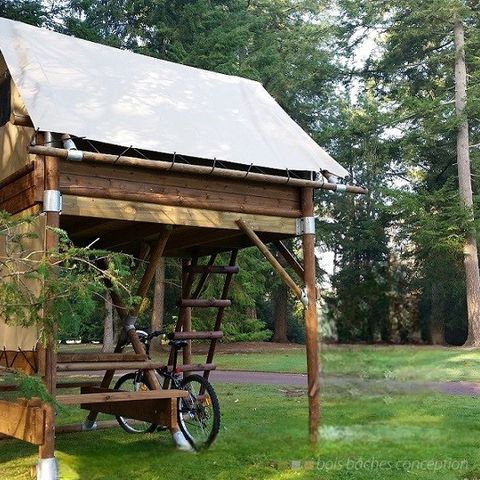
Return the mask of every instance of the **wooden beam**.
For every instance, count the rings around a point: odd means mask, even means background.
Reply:
[[[285,269],[281,265],[254,231],[252,227],[243,219],[240,219],[236,221],[239,228],[245,233],[261,252],[272,266],[279,276],[295,295],[299,299],[303,302],[304,298],[302,289],[298,286]]]
[[[121,416],[127,418],[165,426],[172,431],[178,430],[177,417],[177,398],[162,398],[160,399],[154,399],[136,400],[117,402],[105,402],[92,404],[90,403],[81,404],[80,408],[87,410],[96,415],[99,413]]]
[[[173,332],[171,336],[172,340],[190,340],[194,339],[198,340],[203,339],[220,339],[224,336],[222,331],[186,331],[184,332]]]
[[[161,230],[160,234],[151,251],[149,257],[149,261],[141,280],[137,292],[137,296],[141,298],[139,302],[132,313],[134,317],[139,314],[143,301],[145,298],[149,287],[153,279],[158,264],[162,256],[169,238],[172,231],[171,225],[164,225]]]
[[[5,435],[25,441],[35,445],[42,445],[44,441],[45,410],[37,401],[17,401],[16,403],[7,401],[0,401],[0,433]]]
[[[157,170],[181,172],[208,176],[240,179],[246,181],[246,172],[241,170],[233,170],[221,168],[213,169],[209,166],[205,166],[177,163],[169,161],[155,160],[151,160],[134,157],[122,156],[92,152],[83,151],[83,161],[95,163],[99,163],[114,164],[120,166],[129,166],[153,169]],[[323,181],[300,179],[282,176],[254,173],[248,173],[248,181],[303,187],[319,188],[323,189],[337,191],[337,185]],[[68,158],[69,150],[52,147],[38,146],[29,146],[29,153],[34,153],[53,156],[64,159]],[[346,191],[350,193],[369,193],[365,188],[350,185],[346,185]]]
[[[60,363],[85,362],[139,362],[147,360],[147,356],[134,353],[64,353],[57,353],[57,362]]]
[[[112,369],[119,370],[138,370],[140,369],[145,370],[161,368],[166,364],[158,362],[140,362],[136,361],[130,362],[121,362],[117,361],[111,362],[104,362],[93,360],[90,362],[85,362],[57,363],[57,371],[65,372],[92,371],[108,371]]]
[[[303,282],[304,279],[304,268],[295,257],[281,241],[278,240],[273,242],[276,247],[278,251],[296,273]]]
[[[316,445],[318,441],[320,414],[320,370],[319,347],[318,324],[317,301],[315,264],[315,233],[311,234],[305,233],[302,238],[303,243],[304,265],[305,272],[304,276],[308,303],[304,311],[304,317],[306,333],[307,370],[308,384],[309,420],[309,437],[311,445]],[[309,188],[305,188],[302,193],[303,216],[307,217],[314,217],[313,189]]]
[[[10,117],[10,121],[13,125],[23,127],[35,128],[29,115],[20,115],[13,113],[12,113]]]
[[[2,180],[0,182],[0,189],[2,189],[8,185],[12,183],[26,175],[32,172],[35,168],[35,161],[32,161],[27,164]]]
[[[44,379],[48,391],[51,395],[55,395],[56,381],[56,335],[54,331],[48,334],[46,346],[44,353],[45,357],[45,375]],[[45,247],[47,253],[57,247],[58,243],[58,235],[52,229],[60,227],[60,212],[47,211],[46,216]],[[59,173],[58,158],[49,156],[46,156],[44,160],[45,184],[45,190],[59,190]],[[47,305],[46,310],[43,314],[48,315],[50,308],[52,308],[51,300]],[[47,141],[51,138],[51,134],[45,133],[43,140]]]
[[[165,390],[161,389],[132,392],[114,390],[97,387],[84,387],[81,394],[69,395],[58,395],[55,400],[62,405],[70,405],[89,404],[109,402],[144,401],[142,400],[163,399],[182,398],[188,395],[188,391],[171,389]]]
[[[116,219],[173,225],[185,225],[210,228],[216,228],[233,230],[238,228],[236,224],[238,213],[170,206],[166,206],[148,203],[63,195],[63,214],[71,215],[111,219]],[[241,217],[251,225],[255,231],[266,232],[271,232],[296,235],[296,219],[283,217],[245,214]]]

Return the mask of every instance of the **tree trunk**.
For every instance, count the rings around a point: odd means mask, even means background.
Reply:
[[[109,292],[106,290],[104,303],[105,305],[105,311],[103,341],[102,352],[113,352],[114,348],[114,339],[113,316],[113,308],[112,299]]]
[[[283,283],[275,289],[274,302],[274,332],[272,340],[273,342],[282,343],[288,343],[287,332],[288,306],[288,287]]]
[[[155,331],[162,330],[164,319],[165,297],[165,259],[163,256],[159,261],[155,273],[152,315],[150,324],[151,332]],[[160,353],[161,349],[161,342],[160,337],[158,337],[152,341],[150,348],[152,352]]]
[[[159,261],[155,274],[154,292],[153,299],[153,308],[151,322],[151,331],[161,330],[163,326],[164,311],[165,289],[165,259],[163,256]]]
[[[457,136],[457,159],[460,197],[466,208],[473,209],[473,201],[470,166],[468,120],[465,111],[467,95],[467,79],[464,44],[464,27],[462,21],[457,19],[454,26],[455,47],[456,51],[455,62],[455,100],[456,114],[460,121]],[[472,229],[466,236],[464,243],[464,259],[466,283],[468,318],[468,337],[465,345],[480,347],[480,279],[476,237],[476,232]]]
[[[429,322],[429,338],[432,345],[441,345],[445,344],[444,331],[444,306],[443,297],[438,287],[433,283],[431,294],[431,308]]]

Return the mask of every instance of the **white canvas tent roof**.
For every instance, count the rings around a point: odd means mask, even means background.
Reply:
[[[288,115],[258,82],[173,63],[93,43],[24,24],[0,18],[0,48],[13,79],[23,99],[35,127],[41,130],[68,134],[114,145],[171,154],[175,153],[187,156],[283,170],[328,171],[338,176],[345,176],[349,173],[320,147]]]

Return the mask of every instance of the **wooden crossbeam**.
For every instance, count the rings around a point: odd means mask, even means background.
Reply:
[[[30,443],[36,445],[42,445],[44,442],[45,410],[38,401],[26,401],[20,400],[16,402],[0,401],[0,433],[10,437],[16,438]]]
[[[163,205],[135,201],[113,200],[109,199],[63,195],[63,211],[65,215],[71,215],[83,217],[89,217],[146,222],[160,224],[181,225],[236,230],[235,221],[238,217],[238,213]],[[296,219],[280,216],[245,214],[244,216],[257,231],[290,234],[296,234]]]
[[[295,295],[299,299],[303,302],[304,300],[304,295],[302,290],[296,283],[273,255],[265,244],[261,240],[248,223],[242,219],[236,221],[239,228],[245,233],[261,252],[272,266],[279,276]]]
[[[146,361],[142,362],[135,361],[133,362],[107,362],[93,361],[91,362],[81,362],[57,363],[57,371],[67,372],[82,371],[108,371],[112,369],[119,370],[150,370],[164,367],[164,363]]]
[[[73,395],[57,395],[56,401],[62,405],[94,404],[98,403],[113,402],[140,401],[146,400],[163,399],[182,398],[188,395],[188,391],[169,389],[151,390],[132,392],[121,391],[109,389],[105,389],[98,387],[84,387],[81,394]]]
[[[281,241],[278,240],[273,242],[278,251],[291,267],[299,277],[300,279],[304,280],[305,271],[303,267],[295,257]]]
[[[57,353],[57,363],[89,362],[137,362],[146,361],[148,356],[134,353],[91,353]]]

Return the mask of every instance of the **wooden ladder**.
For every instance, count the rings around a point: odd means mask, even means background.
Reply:
[[[213,360],[217,341],[223,337],[221,326],[224,315],[225,308],[231,305],[231,300],[227,299],[233,276],[240,270],[236,264],[238,250],[231,250],[229,265],[215,265],[218,254],[211,255],[207,264],[203,265],[198,264],[198,257],[183,260],[182,269],[182,298],[178,301],[179,313],[175,330],[172,335],[172,340],[186,340],[190,343],[184,348],[183,357],[183,365],[178,365],[177,370],[181,372],[203,371],[204,378],[208,378],[210,371],[216,369]],[[217,311],[213,328],[208,331],[192,331],[191,312],[192,308],[216,308]],[[212,274],[220,274],[225,276],[220,299],[205,299],[199,298],[203,291],[208,280]],[[205,364],[192,364],[191,351],[191,340],[210,340],[209,347]],[[170,352],[169,365],[172,365],[174,352],[173,347]],[[200,275],[196,283],[195,277]]]

